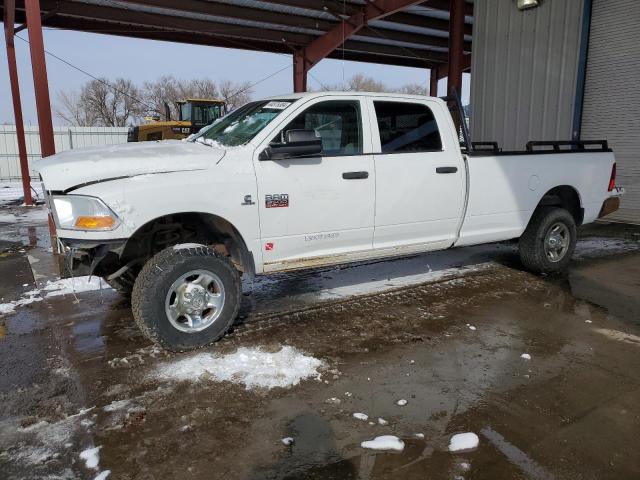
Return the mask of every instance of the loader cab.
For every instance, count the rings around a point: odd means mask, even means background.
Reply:
[[[183,139],[196,132],[205,126],[210,124],[225,114],[226,110],[225,101],[217,99],[187,99],[176,103],[178,114],[178,120],[172,119],[169,107],[165,102],[166,113],[163,120],[159,115],[155,116],[145,117],[143,125],[129,127],[127,142],[156,141],[172,139]]]
[[[192,125],[190,133],[195,133],[205,126],[208,125],[225,114],[225,104],[223,100],[199,99],[188,99],[184,101],[177,102],[180,122],[188,122]]]

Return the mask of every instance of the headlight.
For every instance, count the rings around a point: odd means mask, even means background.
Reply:
[[[120,222],[116,214],[103,202],[99,199],[94,197],[76,195],[54,196],[51,199],[52,208],[57,227],[61,229],[86,230],[112,230],[118,226]]]

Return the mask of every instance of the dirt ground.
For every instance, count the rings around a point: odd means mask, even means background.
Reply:
[[[34,288],[40,291],[38,299],[0,317],[0,478],[5,479],[94,479],[143,479],[640,479],[640,228],[601,225],[584,229],[570,272],[565,276],[539,277],[520,270],[514,244],[488,245],[401,259],[276,276],[245,283],[242,312],[233,332],[215,345],[192,354],[168,354],[146,341],[134,326],[127,301],[109,289],[48,297],[43,288],[56,275],[42,218],[14,207],[0,226],[0,303],[16,302]],[[323,363],[317,373],[287,387],[252,386],[252,372],[234,372],[224,381],[212,373],[189,375],[188,368],[202,360],[220,364],[246,351],[276,356],[293,346],[292,365],[275,365],[285,374],[310,359]],[[382,435],[396,435],[405,445],[400,453],[365,449],[360,443]],[[452,435],[471,431],[479,437],[478,447],[458,452],[448,451]]]

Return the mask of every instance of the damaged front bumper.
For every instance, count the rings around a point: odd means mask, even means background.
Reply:
[[[59,238],[58,240],[64,259],[64,264],[61,269],[61,277],[66,278],[96,274],[100,275],[101,272],[96,270],[101,263],[107,259],[115,261],[120,258],[124,249],[126,243],[126,239],[103,240],[101,241],[72,239]]]

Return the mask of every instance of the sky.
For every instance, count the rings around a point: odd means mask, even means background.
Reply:
[[[257,98],[292,92],[292,55],[257,52],[138,39],[44,28],[45,49],[95,76],[112,79],[119,77],[131,79],[137,84],[169,74],[184,79],[208,77],[215,81],[225,80],[259,82],[253,89],[253,97]],[[321,84],[338,84],[358,73],[370,76],[391,87],[398,87],[410,83],[429,83],[429,71],[425,69],[381,65],[328,59],[322,61],[311,70],[308,79],[308,88],[319,89]],[[15,40],[24,120],[26,124],[37,124],[32,76],[28,44],[17,38]],[[55,107],[57,94],[61,91],[76,91],[91,78],[47,54],[47,64],[51,101]],[[14,123],[5,49],[0,47],[0,123]],[[469,75],[465,74],[462,96],[464,103],[469,103]],[[439,82],[439,95],[445,94],[446,82],[445,78]],[[54,116],[54,124],[62,125],[63,121]],[[284,68],[281,72],[266,80],[261,81],[275,72]],[[17,34],[26,40],[28,33],[24,31]]]

